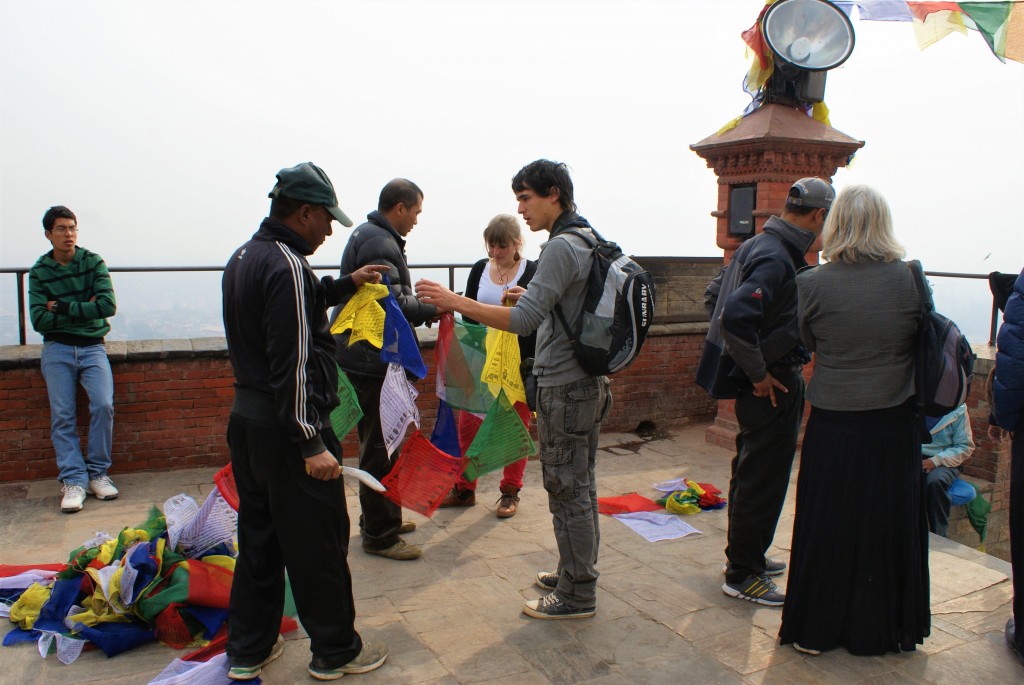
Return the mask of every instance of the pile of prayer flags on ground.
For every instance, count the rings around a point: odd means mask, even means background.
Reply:
[[[10,620],[18,626],[4,636],[3,646],[34,640],[44,658],[54,647],[61,662],[72,663],[89,642],[110,657],[155,639],[175,648],[205,644],[224,634],[230,591],[234,570],[236,513],[217,485],[201,507],[185,494],[167,500],[164,515],[154,506],[148,519],[138,526],[125,528],[115,538],[101,532],[70,553],[67,564],[24,567],[0,566],[0,585]],[[230,470],[220,472],[216,481],[230,488],[235,496]]]
[[[687,489],[674,491],[666,497],[655,500],[658,504],[673,513],[684,514],[698,513],[703,510],[710,510],[723,508],[728,503],[721,496],[721,491],[711,484],[700,483],[687,479],[684,481]]]

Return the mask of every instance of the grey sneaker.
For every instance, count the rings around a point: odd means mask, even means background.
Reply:
[[[82,510],[86,496],[86,491],[81,485],[65,482],[62,488],[63,497],[61,503],[61,511],[67,513],[73,513]]]
[[[228,678],[232,680],[243,681],[255,679],[260,676],[263,667],[275,660],[284,652],[284,640],[282,636],[278,635],[276,642],[272,647],[269,655],[262,661],[257,664],[248,666],[241,666],[235,665],[230,667],[228,673]]]
[[[370,672],[380,667],[385,661],[388,655],[387,647],[380,643],[364,642],[361,650],[355,659],[344,665],[333,667],[324,659],[318,655],[314,655],[308,667],[308,672],[314,679],[326,681],[339,679],[348,674],[358,674]]]
[[[766,575],[771,576],[777,576],[783,574],[787,568],[787,564],[784,562],[770,557],[766,557]],[[728,563],[726,563],[722,569],[723,574],[728,573]]]
[[[785,596],[767,575],[749,576],[743,581],[739,583],[724,583],[721,588],[726,595],[766,606],[778,607],[783,605]]]
[[[118,490],[114,485],[109,476],[105,475],[89,480],[89,490],[98,500],[107,500],[116,498],[119,494]]]
[[[542,589],[552,591],[556,589],[559,581],[559,574],[556,572],[548,572],[542,571],[537,574],[535,584]]]
[[[576,607],[566,603],[559,599],[553,593],[538,599],[527,601],[522,610],[525,614],[534,618],[545,619],[573,619],[588,618],[594,616],[596,612],[596,607]]]

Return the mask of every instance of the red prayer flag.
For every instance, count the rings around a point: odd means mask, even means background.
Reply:
[[[388,490],[381,494],[397,504],[430,518],[466,466],[466,459],[453,457],[436,448],[418,429],[410,437],[390,473],[380,481]]]
[[[614,514],[647,511],[659,511],[665,509],[652,500],[636,493],[613,497],[602,497],[598,498],[598,510],[600,514],[610,515]]]

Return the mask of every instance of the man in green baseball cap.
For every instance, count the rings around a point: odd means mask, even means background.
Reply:
[[[267,197],[276,199],[281,197],[322,206],[330,213],[332,217],[346,227],[351,227],[354,223],[339,207],[336,193],[333,184],[322,169],[310,162],[305,162],[292,167],[280,170],[276,175],[277,183]]]

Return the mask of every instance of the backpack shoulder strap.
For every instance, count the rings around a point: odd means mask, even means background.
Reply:
[[[577,230],[577,226],[583,228],[584,224],[570,224],[567,228],[559,232],[556,237],[566,236],[568,242],[568,235],[574,235],[583,240],[591,250],[595,250],[598,246],[597,239],[601,238],[594,229],[588,226],[594,234],[593,238],[582,231]],[[576,340],[567,320],[560,302],[555,304],[553,311],[556,317],[560,322],[571,345],[575,346]]]
[[[909,260],[908,265],[915,281],[922,307],[922,312],[927,313],[934,309],[934,305],[931,294],[925,282],[923,268],[919,260]]]

